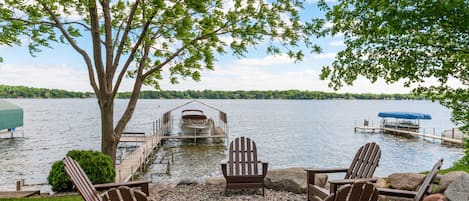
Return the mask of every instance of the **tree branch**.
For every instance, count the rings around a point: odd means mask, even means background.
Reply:
[[[105,63],[106,68],[107,84],[106,82],[107,87],[106,87],[110,92],[112,89],[113,73],[110,73],[114,71],[113,66],[113,61],[114,55],[113,50],[114,48],[112,42],[112,22],[109,5],[109,0],[104,0],[99,2],[101,2],[104,18],[105,38],[105,50],[106,54],[105,57],[106,65]]]
[[[140,1],[138,0],[136,0],[131,10],[127,21],[127,26],[126,24],[125,30],[121,38],[120,43],[115,56],[113,63],[113,68],[116,69],[117,69],[118,64],[123,51],[126,39],[128,36],[129,32],[130,32],[133,20],[136,10]],[[112,76],[114,76],[115,70],[112,72]]]
[[[147,34],[149,27],[153,18],[154,18],[154,14],[153,13],[145,24],[139,38],[136,43],[132,49],[130,54],[126,61],[126,62],[120,72],[114,87],[113,94],[112,96],[115,97],[115,95],[116,95],[121,82],[129,66],[133,60],[138,49],[142,43],[144,39]]]
[[[105,75],[104,68],[102,60],[101,45],[100,31],[99,20],[97,9],[97,5],[95,1],[90,1],[89,9],[91,25],[91,33],[93,45],[93,48],[94,64],[97,72],[99,85],[100,85],[100,89],[107,93],[109,90],[106,85],[107,81],[106,82],[107,78]]]
[[[52,19],[53,19],[55,23],[54,26],[58,28],[61,32],[62,34],[74,49],[80,54],[81,54],[84,59],[88,69],[89,78],[90,80],[90,84],[97,95],[98,90],[99,90],[96,84],[96,81],[94,76],[94,72],[92,66],[91,58],[89,56],[86,52],[86,51],[80,48],[73,39],[64,28],[60,21],[58,19],[54,12],[42,1],[38,1],[44,8]]]

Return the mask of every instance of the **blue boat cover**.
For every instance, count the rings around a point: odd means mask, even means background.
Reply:
[[[380,112],[378,115],[378,117],[382,117],[384,118],[388,117],[392,118],[409,119],[425,119],[429,120],[431,119],[431,115],[429,114],[420,113],[406,112]]]

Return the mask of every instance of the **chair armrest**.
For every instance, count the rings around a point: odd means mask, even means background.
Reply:
[[[377,178],[362,178],[358,179],[337,179],[329,180],[328,182],[331,184],[338,185],[351,184],[355,182],[361,181],[366,182],[370,182],[375,183],[377,180]]]
[[[120,186],[136,187],[140,187],[141,191],[145,193],[148,197],[149,193],[149,185],[150,181],[146,180],[138,180],[140,181],[135,181],[119,183],[108,183],[98,184],[94,185],[94,187],[97,191],[101,191],[106,190],[113,188],[116,188]]]
[[[310,169],[306,169],[304,170],[308,172],[309,173],[315,173],[313,174],[320,173],[330,173],[347,172],[348,170],[348,168],[343,168],[327,169],[322,169],[308,168]]]
[[[417,192],[404,190],[393,189],[385,188],[377,188],[380,195],[395,196],[409,198],[414,198],[417,194]]]
[[[227,176],[227,163],[221,163],[221,167],[223,175],[226,179]]]
[[[261,162],[262,164],[262,176],[265,177],[267,173],[268,169],[268,163],[266,162]]]
[[[347,184],[351,184],[355,182],[361,181],[366,182],[371,182],[375,183],[377,180],[377,178],[361,178],[357,179],[336,179],[327,181],[330,183],[330,194],[335,193],[339,186]]]

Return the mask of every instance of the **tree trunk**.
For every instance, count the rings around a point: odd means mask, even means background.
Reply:
[[[118,140],[120,140],[115,137],[117,136],[113,129],[114,125],[114,114],[113,112],[114,106],[112,98],[107,100],[99,100],[99,103],[101,111],[101,118],[102,126],[101,124],[102,136],[102,140],[101,149],[102,153],[103,153],[110,156],[113,162],[113,165],[115,165]]]

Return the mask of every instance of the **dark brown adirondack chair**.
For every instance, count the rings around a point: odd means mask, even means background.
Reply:
[[[379,194],[382,195],[393,196],[409,198],[413,198],[414,201],[422,201],[425,195],[429,194],[429,190],[432,183],[441,167],[443,163],[443,159],[441,159],[437,161],[437,162],[433,167],[430,173],[426,175],[425,179],[419,187],[417,191],[411,191],[394,189],[384,188],[378,188]]]
[[[338,192],[333,193],[327,197],[324,201],[377,201],[378,199],[378,191],[373,184],[365,182],[357,182],[352,185],[348,184],[342,186],[336,191]]]
[[[376,179],[371,178],[373,175],[375,170],[378,165],[381,155],[381,150],[377,143],[372,142],[364,145],[358,150],[349,168],[325,169],[306,169],[307,173],[308,195],[308,200],[323,200],[328,196],[336,191],[338,186],[353,183],[360,179],[362,180],[367,177],[366,181],[376,181]],[[338,172],[346,173],[344,180],[330,180],[330,190],[325,189],[315,185],[315,175],[321,173],[340,173]]]
[[[107,201],[154,201],[153,199],[149,198],[146,194],[141,191],[137,190],[134,190],[126,186],[121,186],[118,188],[113,188],[107,192],[104,196],[104,200]]]
[[[148,185],[150,181],[143,180],[141,181],[136,181],[124,183],[109,183],[93,185],[83,170],[77,162],[70,157],[66,156],[63,160],[64,164],[64,168],[71,180],[76,189],[80,194],[85,201],[102,201],[102,198],[99,196],[98,191],[112,189],[110,188],[115,188],[121,186],[136,187],[140,187],[140,190],[148,196],[149,194],[149,190]]]
[[[229,160],[225,163],[221,164],[222,171],[224,176],[226,180],[226,184],[225,193],[227,189],[254,188],[262,188],[262,193],[264,196],[264,179],[266,175],[268,167],[268,163],[258,161],[257,156],[257,151],[255,142],[249,138],[245,137],[238,137],[231,142],[229,149]],[[262,165],[262,172],[259,171],[259,163],[263,164]]]

